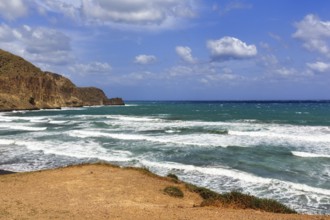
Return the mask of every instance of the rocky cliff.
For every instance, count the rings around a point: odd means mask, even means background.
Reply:
[[[57,74],[48,72],[44,72],[32,64],[22,58],[7,52],[0,49],[0,111],[12,110],[31,109],[59,108],[64,107],[74,107],[100,105],[123,105],[124,103],[121,98],[108,99],[102,90],[93,87],[81,88],[75,86],[69,79]]]

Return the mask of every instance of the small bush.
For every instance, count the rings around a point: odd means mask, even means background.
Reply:
[[[198,193],[203,199],[201,206],[228,206],[237,208],[248,209],[253,209],[258,210],[275,213],[295,214],[297,212],[282,204],[274,200],[270,199],[263,199],[253,196],[234,191],[229,193],[220,194],[206,188],[200,187],[190,184],[186,184],[187,189],[192,192]]]
[[[208,199],[216,199],[220,197],[220,194],[208,189],[203,187],[199,187],[192,184],[186,184],[186,187],[189,191],[197,193],[205,200]]]
[[[164,190],[165,193],[170,196],[174,197],[183,198],[184,196],[183,192],[182,191],[182,190],[177,187],[173,186],[168,186],[170,187],[166,187]]]
[[[180,182],[179,179],[175,174],[170,173],[166,176],[169,178],[175,183],[179,183]]]
[[[179,180],[179,178],[174,174],[170,173],[166,176],[168,177],[175,180]]]
[[[229,193],[221,194],[219,198],[210,200],[204,202],[204,205],[217,205],[220,201],[223,205],[228,206],[233,206],[238,208],[247,209],[252,209],[275,213],[283,213],[290,214],[297,213],[297,212],[278,202],[274,200],[268,199],[263,199],[253,196],[234,191]]]

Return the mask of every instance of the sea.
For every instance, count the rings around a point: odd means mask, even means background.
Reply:
[[[302,213],[315,214],[330,214],[330,101],[135,101],[123,106],[102,106],[31,111],[0,112],[0,169],[17,172],[33,171],[101,161],[123,166],[144,167],[157,174],[164,176],[170,173],[177,175],[181,180],[222,193],[232,191],[237,191],[264,198],[274,199]]]

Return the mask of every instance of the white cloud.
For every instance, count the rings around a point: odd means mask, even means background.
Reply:
[[[296,74],[298,72],[293,68],[281,67],[277,69],[274,72],[280,76],[284,77],[288,77]]]
[[[192,53],[192,52],[191,48],[182,46],[177,46],[176,49],[176,53],[185,61],[189,63],[195,63],[197,60],[193,57],[191,53]]]
[[[257,49],[255,45],[248,45],[237,38],[231,37],[226,36],[218,40],[211,40],[207,41],[207,47],[210,51],[212,60],[217,60],[238,59],[250,58],[253,57],[257,55]]]
[[[330,63],[328,63],[317,61],[319,62],[311,63],[307,63],[307,65],[311,70],[322,73],[326,72],[330,72]]]
[[[37,5],[38,5],[38,9],[41,14],[45,14],[49,12],[61,13],[67,17],[70,17],[76,20],[80,20],[81,18],[81,10],[82,4],[81,0],[34,0]]]
[[[23,3],[23,0],[0,0],[0,16],[8,20],[14,20],[20,17],[22,17],[26,15],[28,11],[28,10],[27,6]]]
[[[223,15],[230,12],[234,10],[243,10],[250,9],[254,6],[251,4],[250,4],[238,1],[232,1],[227,4],[228,5],[221,6],[218,4],[213,4],[212,9],[212,10],[220,13],[220,15]]]
[[[112,68],[110,64],[105,62],[106,63],[98,62],[90,62],[92,63],[82,64],[76,64],[69,68],[74,74],[83,75],[81,76],[92,75],[98,75],[108,74],[111,72]]]
[[[22,29],[16,30],[17,34],[16,38],[21,41],[26,45],[26,51],[30,53],[45,53],[55,51],[71,51],[70,42],[70,38],[64,34],[58,31],[53,29],[43,28],[32,28],[25,25]]]
[[[183,0],[152,0],[154,1],[146,0],[123,0],[119,1],[115,0],[82,0],[83,10],[85,15],[90,19],[105,22],[114,22],[134,24],[142,24],[146,25],[151,24],[160,24],[164,22],[168,17],[190,17],[194,16],[194,14],[191,3],[193,1]]]
[[[63,65],[69,63],[72,59],[70,42],[71,40],[68,36],[58,31],[52,29],[46,28],[35,28],[25,25],[19,28],[12,28],[6,25],[0,25],[0,47],[13,53],[17,55],[22,56],[26,59],[30,61],[34,62],[38,65],[42,64]]]
[[[303,46],[310,51],[315,51],[325,55],[329,55],[330,50],[329,43],[328,44],[330,37],[330,21],[323,21],[321,20],[316,16],[312,14],[308,14],[302,21],[296,23],[295,26],[297,29],[295,33],[294,32],[293,37],[299,39],[303,41]]]
[[[0,41],[5,42],[9,42],[13,40],[14,36],[14,34],[12,30],[8,25],[4,24],[3,24],[1,25],[0,26]]]
[[[197,0],[120,0],[67,0],[34,0],[39,7],[39,11],[44,14],[48,11],[65,14],[65,16],[74,18],[77,21],[81,21],[86,24],[96,25],[105,25],[120,29],[139,30],[151,30],[172,29],[178,27],[188,19],[196,16],[197,7],[196,4]]]
[[[156,61],[156,57],[152,55],[145,55],[141,54],[143,55],[139,55],[135,57],[134,62],[135,63],[144,65],[149,64],[150,64]]]

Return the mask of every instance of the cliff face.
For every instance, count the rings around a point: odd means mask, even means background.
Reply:
[[[38,109],[47,108],[73,107],[99,105],[124,105],[123,101],[119,98],[113,99],[108,99],[102,90],[93,87],[83,88],[76,87],[70,80],[58,74],[47,72],[43,72],[38,68],[33,65],[22,58],[14,55],[0,49],[0,110]]]

